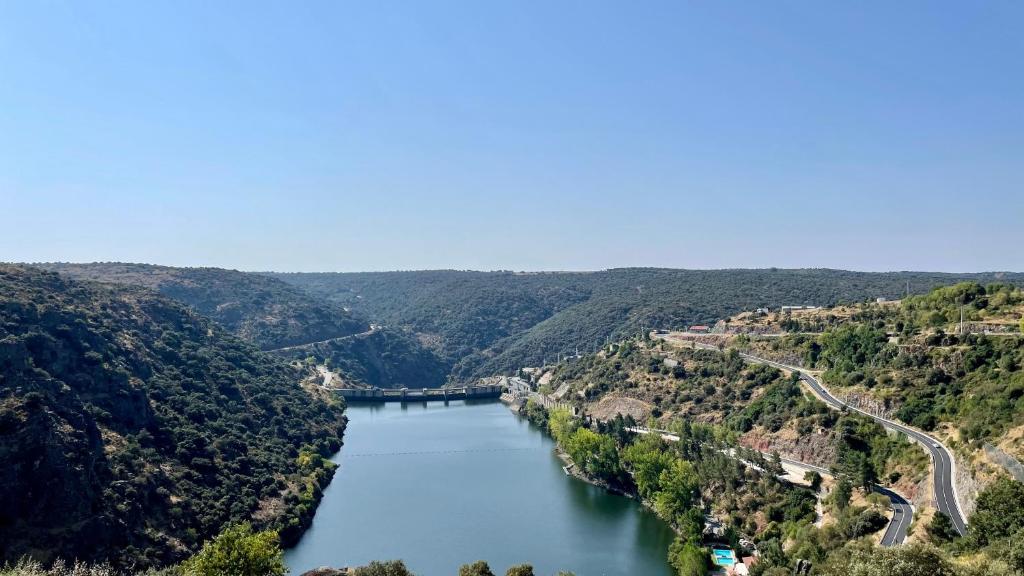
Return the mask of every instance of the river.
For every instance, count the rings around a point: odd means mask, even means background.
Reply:
[[[293,576],[319,566],[356,566],[375,560],[402,559],[417,576],[456,576],[460,565],[483,558],[499,576],[512,564],[532,563],[538,576],[552,576],[560,570],[574,571],[578,576],[671,576],[666,556],[673,534],[670,527],[634,500],[614,495],[564,474],[552,440],[497,401],[456,401],[448,403],[350,405],[344,448],[333,458],[340,466],[319,507],[311,528],[285,558]]]

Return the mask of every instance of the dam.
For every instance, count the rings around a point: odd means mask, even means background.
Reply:
[[[333,389],[349,402],[411,402],[461,400],[499,398],[506,388],[502,384],[444,388],[407,388],[393,389],[375,388],[351,388]]]

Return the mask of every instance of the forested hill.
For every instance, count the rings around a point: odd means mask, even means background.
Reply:
[[[1024,273],[949,274],[922,272],[869,273],[822,269],[780,270],[683,270],[642,268],[579,273],[565,272],[537,273],[441,271],[276,274],[272,275],[344,306],[388,326],[411,328],[433,347],[452,368],[452,378],[459,380],[504,372],[554,359],[557,355],[594,350],[606,341],[637,333],[644,327],[682,328],[688,325],[710,323],[744,310],[765,306],[809,304],[824,305],[902,296],[909,282],[912,293],[924,293],[933,287],[961,281],[1024,283]]]
[[[366,331],[369,325],[345,310],[342,306],[311,297],[308,293],[266,276],[216,268],[178,268],[145,264],[107,263],[75,264],[49,263],[38,265],[74,278],[140,286],[152,289],[188,305],[240,337],[253,343],[265,350],[324,340]]]
[[[142,288],[76,281],[35,268],[0,264],[0,564],[29,555],[44,561],[57,557],[147,566],[181,559],[228,523],[252,519],[257,525],[280,530],[285,541],[294,540],[310,520],[321,490],[334,469],[320,457],[340,447],[345,422],[342,408],[312,396],[299,386],[300,370],[267,356],[177,302]]]

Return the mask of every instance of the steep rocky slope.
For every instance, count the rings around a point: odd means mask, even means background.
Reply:
[[[345,421],[341,407],[311,396],[298,385],[304,373],[261,353],[180,304],[145,289],[80,282],[34,268],[0,265],[0,562],[29,555],[45,561],[57,557],[111,562],[118,566],[159,564],[179,560],[229,522],[252,518],[258,525],[279,529],[285,542],[294,540],[310,520],[322,487],[329,481],[334,468],[321,457],[340,447]]]
[[[52,263],[39,266],[74,278],[147,287],[186,304],[201,314],[212,319],[229,331],[265,350],[324,340],[362,332],[369,328],[366,322],[352,315],[341,306],[312,297],[305,292],[270,277],[217,268],[180,268],[142,264],[108,263],[74,264]]]

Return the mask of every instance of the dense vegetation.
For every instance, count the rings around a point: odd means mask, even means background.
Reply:
[[[904,438],[889,435],[874,421],[858,414],[837,412],[803,391],[797,380],[767,366],[746,363],[734,350],[724,353],[711,350],[680,348],[643,338],[618,343],[601,352],[564,363],[553,370],[551,383],[545,389],[565,388],[567,393],[564,397],[588,412],[608,419],[615,410],[629,412],[636,405],[618,401],[623,399],[640,401],[651,409],[641,412],[634,410],[631,415],[642,420],[649,416],[660,426],[669,426],[679,420],[720,425],[738,435],[738,441],[747,445],[790,446],[796,451],[802,447],[815,454],[788,454],[792,457],[842,471],[855,485],[868,487],[880,478],[897,482],[905,473],[914,481],[922,480],[927,470],[927,456]],[[772,441],[794,438],[790,443]]]
[[[1018,330],[1024,311],[1024,293],[1018,288],[1004,284],[985,286],[964,282],[906,299],[897,306],[862,305],[852,316],[819,335],[800,334],[770,341],[744,341],[740,347],[756,347],[759,351],[801,361],[805,366],[824,370],[824,380],[833,387],[874,397],[897,418],[930,432],[943,423],[953,424],[964,442],[995,440],[1010,429],[1024,424],[1024,340]],[[964,314],[965,333],[959,333],[961,306]]]
[[[445,383],[448,369],[435,354],[423,347],[413,334],[403,330],[384,328],[366,333],[274,353],[287,358],[300,359],[312,358],[324,364],[340,375],[346,385],[358,384],[387,388],[408,388],[439,387]]]
[[[274,276],[344,305],[380,323],[395,327],[407,327],[421,334],[452,370],[451,378],[461,380],[514,371],[523,366],[534,366],[577,351],[594,351],[609,339],[615,340],[639,332],[643,327],[679,328],[698,323],[710,323],[745,309],[786,304],[810,304],[823,305],[902,295],[907,282],[918,292],[962,279],[995,280],[995,274],[865,273],[825,270],[719,270],[617,269],[590,273],[538,273],[435,271],[374,273],[279,274]],[[1023,275],[1002,275],[1009,281],[1023,282]]]
[[[286,543],[295,540],[310,520],[322,489],[333,475],[333,465],[322,457],[340,448],[345,421],[341,408],[315,398],[299,387],[302,372],[267,356],[174,301],[140,288],[79,282],[34,268],[0,265],[0,560],[15,560],[26,554],[46,562],[58,557],[111,562],[115,567],[161,565],[182,559],[228,523],[251,519],[258,527],[277,530]]]
[[[676,529],[678,536],[669,553],[669,560],[680,575],[706,574],[710,567],[707,545],[711,544],[734,549],[740,555],[752,552],[741,538],[756,540],[762,553],[774,550],[781,555],[785,535],[800,532],[816,532],[815,491],[780,480],[781,467],[778,462],[736,445],[734,437],[727,429],[705,425],[691,425],[685,420],[677,421],[673,431],[680,439],[669,443],[656,435],[639,435],[628,432],[629,419],[620,417],[608,422],[593,421],[590,428],[563,409],[553,409],[547,415],[546,426],[585,477],[615,489],[636,495]],[[822,554],[841,545],[845,542],[874,532],[886,523],[874,507],[851,507],[848,502],[837,502],[843,520],[819,537]],[[706,519],[708,514],[724,519],[720,531],[707,532]],[[527,412],[535,419],[542,410],[532,405]]]
[[[361,332],[368,329],[366,322],[352,315],[341,306],[316,298],[287,284],[266,276],[216,268],[180,268],[142,264],[108,263],[76,264],[53,263],[39,265],[74,278],[147,287],[185,304],[207,317],[212,319],[229,331],[265,350],[323,340]]]
[[[879,550],[869,536],[885,527],[886,498],[869,492],[875,484],[896,482],[910,460],[926,466],[924,452],[901,437],[889,435],[870,418],[828,409],[820,402],[803,393],[797,381],[768,368],[745,365],[735,353],[671,348],[641,338],[617,344],[602,352],[559,365],[545,389],[569,387],[567,398],[586,413],[607,398],[627,395],[653,403],[659,409],[656,424],[681,436],[679,442],[666,442],[653,435],[635,435],[626,431],[634,418],[618,416],[608,421],[574,419],[564,410],[546,410],[529,403],[524,414],[548,429],[584,475],[612,488],[637,494],[678,529],[680,536],[670,552],[670,559],[680,574],[703,574],[707,567],[707,542],[736,546],[738,535],[754,540],[761,556],[753,574],[789,575],[801,563],[811,575],[946,574],[959,576],[1024,574],[1024,484],[1002,476],[980,493],[967,538],[959,538],[946,515],[935,514],[917,537],[931,544],[909,544],[893,550]],[[814,524],[813,492],[823,480],[809,473],[810,491],[776,480],[773,474],[756,474],[723,452],[732,447],[736,455],[770,472],[777,466],[772,460],[740,446],[748,430],[782,430],[795,427],[802,435],[825,429],[835,455],[830,467],[835,478],[823,501],[829,520],[820,526]],[[845,345],[821,348],[836,366],[874,347],[874,336],[835,337]],[[697,531],[706,512],[723,519],[727,535],[710,539]],[[718,400],[730,398],[728,407]],[[709,424],[691,424],[702,419]]]

